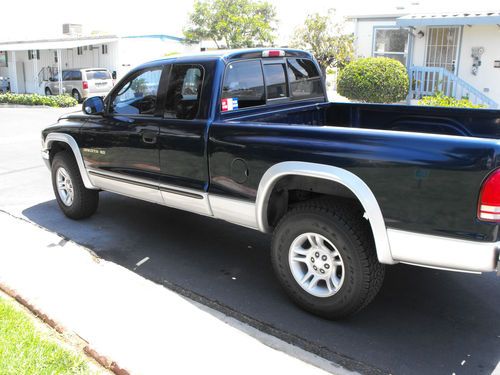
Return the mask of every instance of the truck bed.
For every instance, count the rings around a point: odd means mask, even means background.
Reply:
[[[313,162],[345,169],[360,177],[374,193],[380,205],[388,227],[415,232],[481,241],[498,241],[498,224],[481,222],[476,219],[478,194],[484,180],[492,170],[500,166],[500,120],[499,111],[400,106],[326,102],[306,104],[302,106],[274,108],[263,113],[262,109],[230,114],[213,123],[210,129],[210,191],[255,202],[258,186],[264,172],[274,164],[288,160]],[[235,181],[225,165],[236,157],[246,160],[251,171],[247,181],[241,184]]]
[[[268,123],[281,123],[303,125],[330,126],[413,132],[485,138],[500,138],[500,118],[497,110],[486,110],[454,108],[440,108],[438,112],[433,107],[347,103],[319,103],[291,109],[286,108],[255,114],[250,114],[238,117],[238,121],[248,121]]]

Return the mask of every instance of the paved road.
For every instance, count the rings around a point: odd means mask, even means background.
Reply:
[[[341,364],[346,368],[369,374],[387,373],[398,374],[490,374],[500,361],[500,279],[493,274],[475,275],[440,271],[400,265],[389,267],[384,285],[377,299],[363,312],[348,320],[337,322],[327,321],[303,312],[288,301],[272,274],[269,257],[270,236],[219,221],[103,192],[99,209],[93,218],[77,222],[65,219],[58,209],[52,194],[48,174],[39,157],[39,128],[45,124],[53,122],[61,110],[43,109],[0,109],[0,209],[28,218],[38,224],[91,248],[101,257],[122,265],[152,280],[310,351]],[[137,263],[147,257],[148,261],[137,267]]]

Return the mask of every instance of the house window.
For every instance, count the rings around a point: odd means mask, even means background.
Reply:
[[[35,60],[40,60],[40,51],[38,50],[28,50],[28,60],[37,59]]]
[[[8,58],[7,51],[0,51],[0,67],[8,67]]]
[[[108,45],[104,44],[102,46],[102,53],[103,55],[108,53]]]
[[[374,28],[374,35],[373,56],[378,57],[386,57],[396,59],[406,66],[407,63],[409,40],[410,33],[408,29],[398,28]]]
[[[77,55],[82,55],[83,53],[83,47],[77,47]]]

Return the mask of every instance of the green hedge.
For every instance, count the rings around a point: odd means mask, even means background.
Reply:
[[[352,100],[376,103],[392,103],[404,100],[408,94],[409,86],[409,80],[407,71],[403,64],[396,60],[390,58],[376,57],[362,58],[349,63],[339,74],[337,85],[337,89],[339,94]]]
[[[453,97],[445,96],[441,91],[432,96],[425,96],[418,101],[418,105],[429,106],[448,107],[471,108],[484,108],[487,106],[478,104],[474,104],[467,98],[457,99]]]
[[[0,94],[0,103],[31,105],[35,106],[39,105],[43,105],[53,107],[70,107],[75,106],[79,103],[75,99],[68,95],[45,96],[36,94],[20,94],[7,93],[3,94]]]

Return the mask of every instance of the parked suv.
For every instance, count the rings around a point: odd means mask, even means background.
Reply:
[[[82,99],[93,96],[106,96],[113,86],[113,80],[111,74],[107,69],[99,68],[87,68],[83,69],[63,70],[62,77],[63,93],[68,93],[80,102]],[[51,77],[45,87],[45,94],[48,95],[59,94],[59,76]]]

